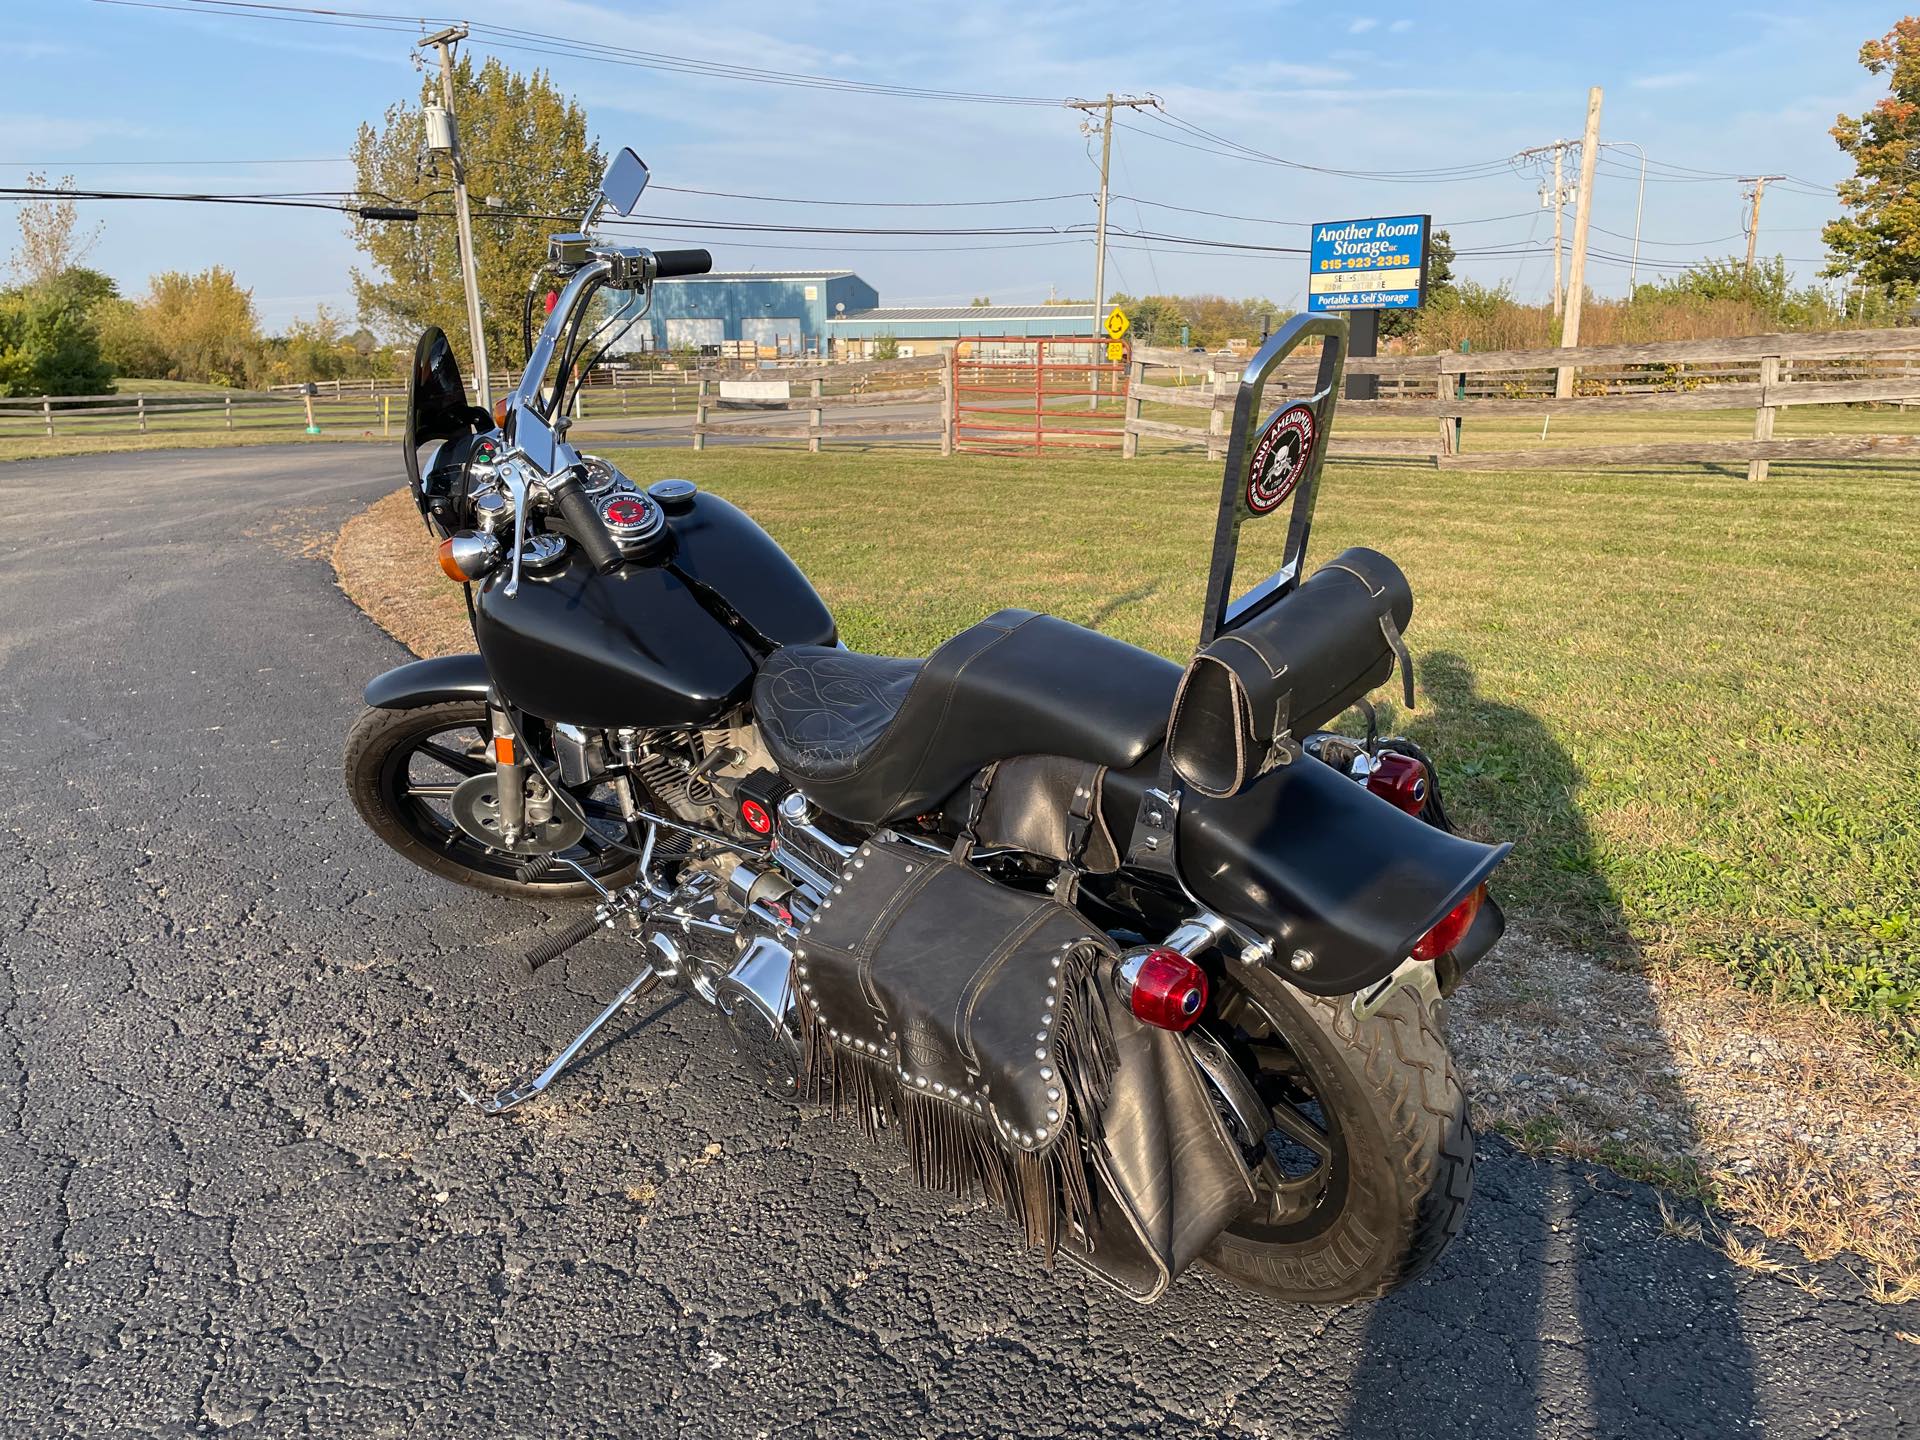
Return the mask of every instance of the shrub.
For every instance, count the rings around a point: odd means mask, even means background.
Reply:
[[[54,281],[0,293],[0,396],[81,395],[105,393],[111,390],[111,370],[102,357],[98,333],[77,292]]]

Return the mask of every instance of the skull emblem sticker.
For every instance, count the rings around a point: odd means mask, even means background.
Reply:
[[[1281,411],[1262,434],[1256,446],[1247,482],[1246,505],[1255,516],[1268,514],[1282,504],[1292,493],[1310,461],[1317,436],[1316,418],[1312,408],[1304,404],[1294,404]]]

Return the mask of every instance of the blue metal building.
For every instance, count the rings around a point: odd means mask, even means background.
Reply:
[[[653,306],[646,323],[651,327],[651,348],[670,349],[692,346],[708,351],[736,342],[747,342],[764,354],[801,355],[827,353],[828,322],[835,314],[872,309],[880,298],[874,288],[850,271],[794,271],[719,272],[662,282],[655,288]]]

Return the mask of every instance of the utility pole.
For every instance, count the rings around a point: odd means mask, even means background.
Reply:
[[[1599,134],[1602,104],[1602,88],[1591,86],[1581,152],[1581,161],[1569,282],[1561,341],[1562,348],[1578,347],[1583,298],[1588,237],[1592,211],[1594,181],[1599,148]],[[1573,367],[1560,367],[1556,379],[1556,396],[1566,399],[1573,394]]]
[[[430,116],[428,129],[430,148],[443,149],[449,155],[453,176],[458,244],[464,287],[476,388],[481,408],[492,411],[492,396],[471,227],[465,168],[454,115],[453,46],[468,36],[468,27],[460,22],[421,39],[419,47],[433,46],[439,57],[442,102],[446,118],[444,137],[436,137]]]
[[[1102,323],[1105,298],[1104,277],[1106,251],[1113,113],[1116,108],[1158,108],[1159,101],[1152,97],[1117,97],[1110,92],[1103,101],[1067,101],[1067,107],[1079,110],[1090,116],[1097,110],[1103,113],[1099,122],[1088,121],[1083,124],[1083,130],[1091,135],[1096,127],[1102,138],[1101,151],[1095,274],[1094,321],[1096,328]]]
[[[1542,209],[1552,207],[1554,213],[1553,270],[1553,287],[1552,310],[1556,320],[1563,314],[1563,209],[1572,192],[1564,185],[1562,164],[1564,152],[1576,142],[1562,139],[1521,151],[1513,158],[1517,161],[1552,154],[1552,186],[1543,181],[1540,191]]]
[[[1564,192],[1562,169],[1563,145],[1556,144],[1553,153],[1554,228],[1553,247],[1553,280],[1552,311],[1556,320],[1563,315],[1564,296],[1562,278]]]
[[[1749,194],[1751,208],[1747,231],[1747,244],[1745,264],[1745,274],[1750,278],[1755,262],[1761,207],[1765,186],[1772,181],[1783,180],[1788,177],[1778,174],[1742,177],[1742,183],[1749,184],[1753,187]]]

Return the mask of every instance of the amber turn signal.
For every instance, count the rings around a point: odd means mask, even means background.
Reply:
[[[440,542],[437,551],[439,566],[448,577],[460,583],[472,583],[492,572],[500,564],[501,546],[493,537],[477,531],[460,531]]]

